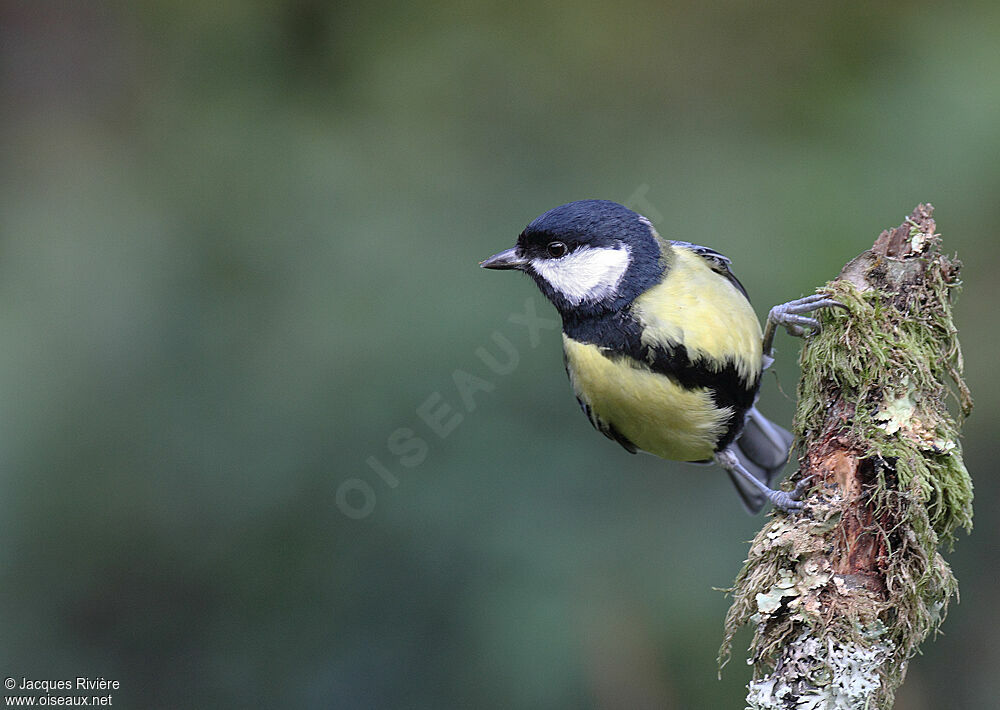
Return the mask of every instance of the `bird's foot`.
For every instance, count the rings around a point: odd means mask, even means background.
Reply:
[[[845,305],[823,294],[814,294],[775,306],[769,312],[768,319],[771,323],[784,327],[789,334],[796,337],[801,337],[809,333],[814,334],[819,332],[820,326],[818,319],[805,315],[822,308],[831,307],[847,308]]]
[[[776,509],[780,509],[785,513],[790,515],[800,511],[803,507],[803,503],[792,496],[794,494],[779,490],[771,490],[766,494],[768,499]]]
[[[803,504],[801,500],[809,489],[812,483],[812,475],[810,474],[802,478],[796,485],[793,490],[789,492],[778,490],[772,490],[766,495],[775,508],[777,508],[788,514],[792,514],[803,509]]]

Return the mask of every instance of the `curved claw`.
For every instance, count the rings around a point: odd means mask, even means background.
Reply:
[[[791,498],[795,501],[801,501],[807,491],[811,488],[813,480],[813,474],[808,474],[798,481],[796,485],[790,494]]]
[[[785,327],[789,334],[799,337],[805,335],[807,328],[813,334],[820,332],[821,328],[819,321],[817,319],[805,316],[793,314],[785,314],[776,322]]]
[[[791,312],[805,312],[809,310],[814,310],[825,307],[840,307],[849,310],[846,305],[822,293],[816,293],[794,300],[782,305],[788,306]]]

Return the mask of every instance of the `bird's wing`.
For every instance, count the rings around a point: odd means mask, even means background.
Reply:
[[[721,275],[731,282],[749,301],[749,297],[746,290],[730,269],[731,260],[727,257],[712,248],[681,241],[671,241],[672,244],[693,252],[703,259],[709,266],[712,270]]]

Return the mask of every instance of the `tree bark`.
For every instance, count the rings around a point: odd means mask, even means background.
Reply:
[[[962,377],[962,357],[950,307],[959,283],[960,262],[942,254],[930,205],[919,205],[898,228],[884,231],[871,248],[846,265],[838,277],[821,290],[847,306],[822,313],[823,331],[804,341],[794,430],[801,453],[796,480],[809,475],[813,480],[802,512],[791,516],[777,513],[753,540],[746,562],[734,584],[720,661],[727,662],[734,634],[745,624],[755,628],[748,662],[754,667],[746,704],[751,709],[839,710],[849,708],[890,708],[909,661],[927,635],[942,624],[950,598],[957,594],[957,582],[938,548],[951,548],[957,527],[972,531],[972,482],[962,460],[959,425],[973,404]],[[954,395],[956,414],[949,412],[948,394]]]

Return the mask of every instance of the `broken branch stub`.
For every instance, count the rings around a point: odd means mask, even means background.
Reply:
[[[804,342],[795,426],[801,454],[798,478],[812,476],[813,485],[802,515],[776,515],[755,537],[745,564],[734,584],[720,661],[728,660],[734,633],[746,623],[754,627],[749,661],[755,669],[747,700],[749,708],[890,708],[908,662],[926,636],[940,626],[958,583],[937,548],[953,544],[956,527],[972,527],[972,482],[962,460],[959,423],[971,411],[972,399],[962,377],[961,353],[951,311],[961,263],[942,254],[930,205],[920,204],[901,226],[882,232],[871,249],[856,257],[822,291],[847,306],[824,312],[822,332]],[[949,393],[954,394],[957,414],[948,410]]]

